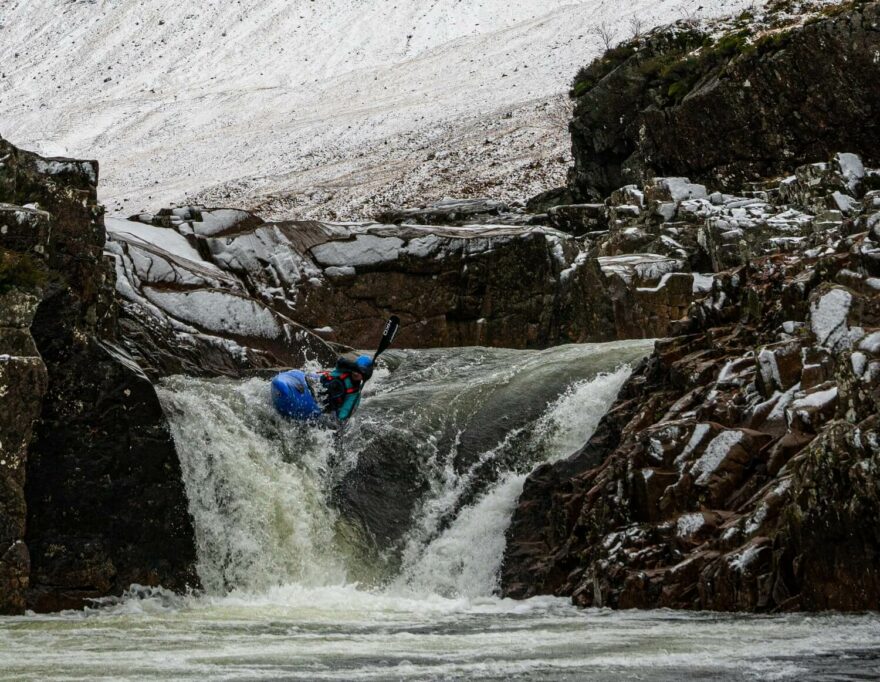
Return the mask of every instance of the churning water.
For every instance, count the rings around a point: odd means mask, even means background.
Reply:
[[[370,384],[358,418],[340,438],[327,429],[299,427],[275,416],[264,380],[237,382],[172,378],[159,389],[179,451],[196,534],[202,591],[186,596],[135,587],[121,599],[106,600],[83,612],[0,619],[0,680],[73,679],[511,679],[868,679],[880,674],[880,618],[874,614],[760,617],[664,612],[579,611],[562,599],[538,598],[519,603],[494,597],[507,527],[527,473],[539,463],[571,455],[590,435],[629,374],[629,366],[650,350],[649,342],[623,342],[530,352],[477,348],[389,353],[389,365]]]

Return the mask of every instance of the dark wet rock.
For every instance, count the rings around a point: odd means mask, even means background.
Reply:
[[[393,224],[456,226],[483,224],[525,225],[534,223],[534,217],[521,211],[514,211],[505,203],[490,199],[445,199],[432,205],[419,208],[396,209],[382,212],[373,217],[378,223]]]
[[[105,239],[102,211],[96,200],[97,162],[43,158],[0,142],[0,226],[0,254],[3,260],[0,327],[0,396],[13,404],[0,419],[0,473],[0,610],[20,611],[25,604],[39,611],[82,606],[85,599],[120,593],[134,582],[180,589],[196,583],[194,542],[177,456],[155,391],[141,370],[120,347],[113,271],[102,256]]]
[[[574,203],[575,199],[570,190],[566,187],[559,187],[541,193],[529,199],[526,203],[526,208],[529,213],[540,215],[545,214],[552,208],[556,206],[566,205]]]
[[[880,540],[873,521],[880,511],[876,474],[880,439],[877,414],[880,401],[880,283],[875,274],[880,236],[865,228],[877,221],[873,195],[854,177],[848,186],[858,205],[848,216],[828,221],[823,198],[848,181],[844,166],[832,159],[814,185],[805,180],[796,191],[772,187],[754,203],[739,206],[727,195],[683,200],[676,208],[676,218],[704,229],[720,216],[737,220],[739,254],[717,250],[704,230],[699,243],[718,269],[704,298],[691,305],[672,338],[657,343],[654,354],[636,371],[584,450],[567,461],[539,468],[527,480],[510,528],[502,578],[502,593],[516,598],[545,593],[570,596],[578,605],[626,608],[680,608],[756,611],[879,608],[880,598],[877,564]],[[622,205],[641,203],[631,189],[612,200]],[[794,223],[798,239],[784,248],[775,240],[790,233]],[[795,178],[813,177],[815,165]],[[663,277],[682,277],[674,268]],[[849,168],[862,165],[849,157]]]
[[[0,295],[0,406],[0,528],[0,614],[20,613],[25,607],[30,577],[30,554],[24,542],[27,512],[24,487],[26,478],[27,449],[32,437],[33,424],[38,419],[47,382],[46,369],[30,334],[30,326],[39,301],[38,296],[22,292],[17,288]]]
[[[393,443],[394,438],[386,436],[374,440],[359,453],[356,467],[340,480],[334,491],[334,502],[347,519],[354,521],[362,533],[367,545],[386,561],[395,561],[400,542],[411,527],[411,523],[418,504],[428,490],[430,483],[420,457],[423,453],[413,449],[406,443]]]
[[[603,232],[608,228],[608,212],[604,204],[570,204],[555,206],[548,211],[548,222],[554,227],[562,231],[578,236]]]
[[[875,58],[880,42],[876,26],[880,17],[878,2],[852,3],[787,28],[772,26],[738,27],[714,40],[692,27],[676,26],[615,48],[580,73],[573,89],[576,105],[572,129],[574,165],[568,186],[579,201],[596,201],[626,183],[646,184],[653,176],[687,176],[719,189],[741,188],[743,182],[780,175],[795,166],[826,158],[840,150],[856,150],[876,165],[880,160],[880,129],[875,118],[880,105]]]

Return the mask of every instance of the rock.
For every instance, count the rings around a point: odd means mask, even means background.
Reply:
[[[710,227],[715,216],[755,207],[760,215],[742,216],[743,257],[731,258],[712,246],[714,237],[702,242],[718,267],[734,267],[714,274],[710,291],[692,304],[670,339],[659,341],[652,356],[637,369],[580,456],[539,468],[528,477],[508,531],[501,594],[518,598],[542,594],[567,595],[580,606],[768,611],[803,609],[863,610],[880,607],[880,577],[874,561],[880,545],[873,521],[880,511],[876,471],[880,438],[880,290],[866,283],[875,277],[878,235],[811,215],[807,207],[820,205],[814,195],[800,194],[803,210],[778,205],[784,193],[769,187],[766,197],[741,206],[735,197],[683,200],[675,209],[695,229]],[[686,276],[684,258],[673,265],[656,254],[598,259],[608,276],[621,281],[648,276],[672,279]],[[788,250],[772,248],[776,219],[783,227],[793,219],[803,237]],[[648,239],[658,225],[644,215],[635,219]],[[874,202],[862,202],[851,223],[861,224]],[[857,167],[853,158],[838,155],[837,166]],[[612,229],[604,248],[622,244]],[[824,196],[828,185],[818,182],[810,190]],[[763,224],[751,242],[744,236]],[[834,222],[817,230],[816,220]]]
[[[46,368],[37,350],[29,331],[39,300],[37,296],[14,289],[0,296],[0,347],[6,354],[0,362],[0,614],[20,613],[25,609],[27,591],[30,581],[30,554],[24,541],[27,511],[24,488],[26,480],[27,451],[32,435],[33,424],[39,417],[47,383]]]
[[[262,227],[262,221],[246,212],[228,209],[208,210],[189,207],[180,209],[167,209],[144,217],[144,222],[109,219],[106,251],[115,264],[117,293],[123,301],[121,320],[128,350],[153,377],[176,373],[239,376],[254,369],[301,365],[310,360],[332,362],[335,354],[322,339],[288,318],[285,306],[276,306],[274,293],[280,284],[290,287],[321,272],[298,257],[284,231]],[[251,282],[241,280],[235,273],[253,270],[262,273],[265,263],[267,279]],[[262,296],[252,296],[250,286],[268,289]],[[199,249],[216,255],[217,263],[204,259]],[[287,247],[286,259],[273,254]],[[170,216],[181,220],[173,224],[163,219]]]
[[[793,166],[829,157],[840,150],[855,151],[865,155],[864,161],[877,165],[880,146],[880,128],[865,121],[880,107],[874,60],[880,41],[874,27],[880,18],[877,3],[859,3],[800,24],[776,16],[777,23],[743,29],[712,40],[698,30],[676,26],[618,46],[580,73],[573,89],[576,103],[572,132],[574,166],[569,176],[569,188],[580,202],[595,201],[624,184],[645,184],[654,176],[684,176],[719,189],[737,187],[746,181],[778,176]],[[843,156],[836,165],[846,167],[847,183],[857,182],[858,166],[851,157]],[[789,103],[798,102],[796,116]]]
[[[155,376],[172,372],[240,374],[256,368],[300,363],[308,359],[330,362],[333,352],[312,330],[321,328],[327,340],[361,348],[374,344],[376,331],[391,310],[403,320],[398,342],[409,347],[480,345],[533,348],[562,343],[630,337],[637,311],[628,311],[626,319],[615,315],[605,293],[608,287],[595,261],[589,261],[580,241],[552,228],[515,226],[407,226],[305,222],[262,223],[254,218],[225,227],[219,236],[201,226],[219,211],[194,207],[179,211],[190,219],[167,228],[155,227],[153,213],[147,222],[108,220],[110,240],[106,248],[116,263],[118,292],[124,300],[122,319],[129,351]],[[658,318],[644,333],[665,334],[670,318],[680,318],[692,298],[675,287],[663,286],[662,291],[641,296]],[[659,283],[651,278],[625,281],[623,288]],[[234,320],[246,320],[253,324],[236,332]],[[224,311],[222,316],[206,317],[207,309]],[[211,296],[211,306],[196,303]]]
[[[458,226],[470,223],[492,223],[499,222],[499,217],[511,214],[508,206],[502,202],[489,199],[445,199],[424,208],[412,208],[387,211],[377,214],[374,219],[379,223],[392,224],[445,225]]]
[[[19,150],[0,138],[0,236],[3,269],[0,273],[0,335],[6,360],[0,363],[0,398],[16,403],[0,417],[0,592],[0,611],[20,613],[24,606],[40,611],[83,606],[86,599],[121,593],[134,582],[177,589],[196,584],[194,539],[176,452],[154,388],[134,361],[122,350],[114,294],[114,273],[102,256],[105,239],[102,211],[96,200],[97,162],[46,158]]]
[[[546,213],[555,206],[566,205],[574,203],[573,197],[567,187],[561,187],[546,191],[529,199],[526,204],[526,209],[529,213],[536,214],[542,214]]]
[[[575,204],[571,205],[562,205],[551,208],[548,213],[548,218],[551,225],[564,232],[577,236],[605,231],[608,225],[607,212],[605,204]]]

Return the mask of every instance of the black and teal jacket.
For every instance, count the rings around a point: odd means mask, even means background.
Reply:
[[[349,363],[341,359],[332,371],[323,372],[319,375],[322,385],[326,391],[326,400],[328,410],[332,411],[340,421],[346,421],[353,415],[359,405],[363,386],[363,382],[356,381],[352,375],[352,370],[345,366]]]

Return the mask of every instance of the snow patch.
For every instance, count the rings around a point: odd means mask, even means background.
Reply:
[[[702,513],[692,513],[683,515],[679,517],[676,523],[676,535],[681,538],[687,538],[692,536],[705,526],[706,522]]]
[[[702,456],[693,464],[692,473],[699,474],[695,482],[699,485],[706,485],[715,472],[725,460],[733,447],[740,443],[743,439],[743,432],[736,430],[726,430],[717,435],[708,445]]]
[[[271,311],[252,300],[217,290],[200,290],[184,292],[171,292],[145,287],[144,294],[152,302],[172,317],[216,333],[228,333],[273,339],[280,335],[282,329]]]
[[[314,247],[311,252],[315,259],[323,265],[340,267],[345,266],[368,266],[398,260],[404,241],[396,237],[380,237],[372,235],[357,235],[353,241],[332,241]]]
[[[818,340],[819,344],[835,351],[838,346],[845,345],[848,338],[848,328],[846,322],[852,303],[852,294],[842,289],[836,288],[829,291],[811,305],[811,327]]]

